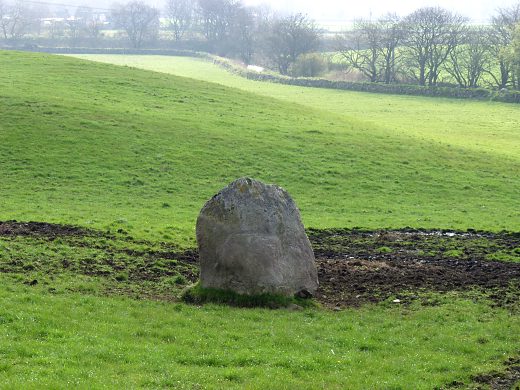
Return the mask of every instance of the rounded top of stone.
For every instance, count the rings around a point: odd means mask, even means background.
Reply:
[[[252,203],[261,204],[270,204],[273,202],[281,202],[287,205],[290,205],[295,208],[294,202],[286,190],[277,185],[271,184],[267,184],[261,181],[248,177],[241,177],[232,182],[218,193],[213,196],[206,204],[207,207],[215,202],[223,202],[226,208],[231,205],[239,203],[243,205]]]
[[[228,187],[245,186],[254,186],[258,185],[265,186],[270,186],[279,187],[277,186],[272,184],[268,184],[250,177],[242,177],[237,179],[228,185]]]
[[[266,189],[278,190],[286,192],[283,188],[277,185],[273,184],[268,184],[256,179],[249,177],[241,177],[232,182],[225,188],[221,192],[225,191],[227,189],[237,189],[241,192],[245,192],[246,190],[255,189],[261,189],[259,188]]]

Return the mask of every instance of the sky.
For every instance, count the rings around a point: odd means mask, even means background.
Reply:
[[[486,23],[494,13],[497,7],[506,7],[515,4],[520,0],[360,0],[241,0],[248,5],[258,5],[264,2],[280,13],[292,13],[301,12],[318,21],[350,22],[355,19],[364,18],[377,18],[391,12],[404,16],[418,8],[425,6],[440,6],[464,15],[479,23]],[[87,5],[95,7],[110,8],[114,2],[125,3],[131,0],[33,0],[38,2],[78,5]],[[164,7],[165,0],[143,0],[150,4],[160,8]],[[30,3],[30,0],[21,0]]]
[[[423,6],[438,6],[449,9],[466,16],[477,22],[487,22],[494,13],[497,7],[506,7],[517,3],[518,0],[438,0],[431,1],[425,0],[310,0],[245,0],[244,3],[251,5],[257,5],[261,3],[268,3],[273,8],[283,12],[295,10],[308,14],[311,17],[318,20],[349,20],[361,18],[376,18],[390,12],[403,16]]]

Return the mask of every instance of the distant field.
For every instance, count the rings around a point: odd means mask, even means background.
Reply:
[[[342,260],[321,258],[321,264],[344,263],[343,271],[372,276],[374,286],[356,285],[361,294],[377,293],[377,283],[391,267],[396,283],[412,262],[418,280],[432,272],[445,289],[412,288],[398,284],[395,295],[375,296],[377,302],[328,309],[316,306],[294,311],[184,305],[176,297],[181,288],[197,279],[198,267],[193,249],[195,219],[205,201],[234,178],[247,175],[286,187],[300,207],[306,227],[421,227],[520,231],[520,162],[517,106],[436,99],[411,98],[300,88],[250,82],[228,74],[210,64],[188,59],[145,57],[143,66],[163,66],[217,83],[57,56],[0,51],[0,219],[57,223],[0,223],[0,388],[168,388],[421,389],[444,388],[463,382],[471,389],[478,379],[474,375],[506,370],[504,362],[518,356],[520,330],[517,268],[517,233],[497,235],[491,240],[480,234],[439,235],[433,243],[429,232],[405,242],[389,233],[371,235],[312,231],[323,252],[335,247]],[[484,273],[494,259],[493,269],[507,269],[508,284],[450,285],[443,272],[450,269],[466,281],[466,273]],[[354,246],[361,260],[346,264],[345,249]],[[393,256],[407,260],[391,263]],[[321,284],[330,285],[335,274]],[[130,60],[119,57],[104,60]]]
[[[318,110],[341,115],[348,120],[353,119],[371,124],[388,134],[442,144],[447,146],[492,153],[520,161],[520,105],[471,101],[442,98],[434,98],[363,93],[358,92],[307,88],[253,81],[232,74],[205,60],[183,57],[107,55],[75,55],[75,57],[157,71],[221,84],[259,94],[308,106]]]

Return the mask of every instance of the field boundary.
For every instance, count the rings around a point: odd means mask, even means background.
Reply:
[[[436,87],[421,86],[409,84],[392,84],[342,81],[335,81],[321,78],[289,77],[270,72],[261,73],[249,70],[231,60],[204,52],[176,49],[137,49],[115,48],[100,48],[96,49],[86,48],[77,48],[23,47],[15,50],[59,54],[107,54],[130,55],[155,55],[185,57],[191,57],[210,61],[229,72],[250,80],[268,82],[294,86],[354,91],[363,92],[415,96],[438,97],[491,101],[520,104],[520,91],[500,90],[494,90],[482,88]]]

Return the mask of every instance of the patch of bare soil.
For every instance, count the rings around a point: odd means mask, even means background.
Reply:
[[[28,222],[6,221],[4,222],[0,221],[0,236],[43,236],[48,237],[71,236],[97,236],[101,234],[96,231],[70,225],[55,224],[43,222]]]
[[[339,229],[327,230],[310,229],[308,233],[316,256],[320,286],[316,299],[328,307],[337,308],[360,305],[364,303],[384,301],[391,297],[408,300],[421,291],[465,291],[476,289],[484,292],[499,305],[518,307],[520,300],[520,233],[504,233],[409,230],[387,231],[370,231]],[[102,265],[81,260],[78,271],[85,274],[102,275],[111,269],[118,272],[127,272],[130,280],[155,281],[164,276],[182,274],[189,283],[198,278],[198,254],[196,250],[179,251],[174,244],[155,245],[140,240],[138,246],[132,245],[139,241],[126,236],[117,248],[110,243],[118,238],[105,233],[74,226],[35,222],[0,221],[0,236],[29,236],[53,240],[58,237],[70,241],[73,246],[85,246],[94,245],[101,252]],[[124,253],[128,259],[115,264],[113,258],[116,253]],[[96,240],[78,240],[83,237],[103,237],[105,244],[95,244]],[[74,270],[73,264],[64,264],[69,260],[63,259],[63,267]]]
[[[501,305],[515,305],[520,301],[517,288],[520,283],[520,263],[505,261],[492,261],[487,259],[496,252],[504,253],[504,248],[514,250],[520,246],[518,234],[492,234],[419,231],[364,232],[346,230],[310,231],[310,238],[315,250],[320,284],[317,299],[329,307],[355,306],[368,302],[380,302],[392,297],[399,299],[402,294],[410,298],[410,293],[425,291],[467,291],[475,288],[488,293],[491,298]]]
[[[490,388],[494,390],[519,390],[520,387],[515,386],[520,380],[520,358],[510,358],[505,364],[505,371],[501,372],[493,372],[476,376],[473,378],[477,389],[482,388]]]

